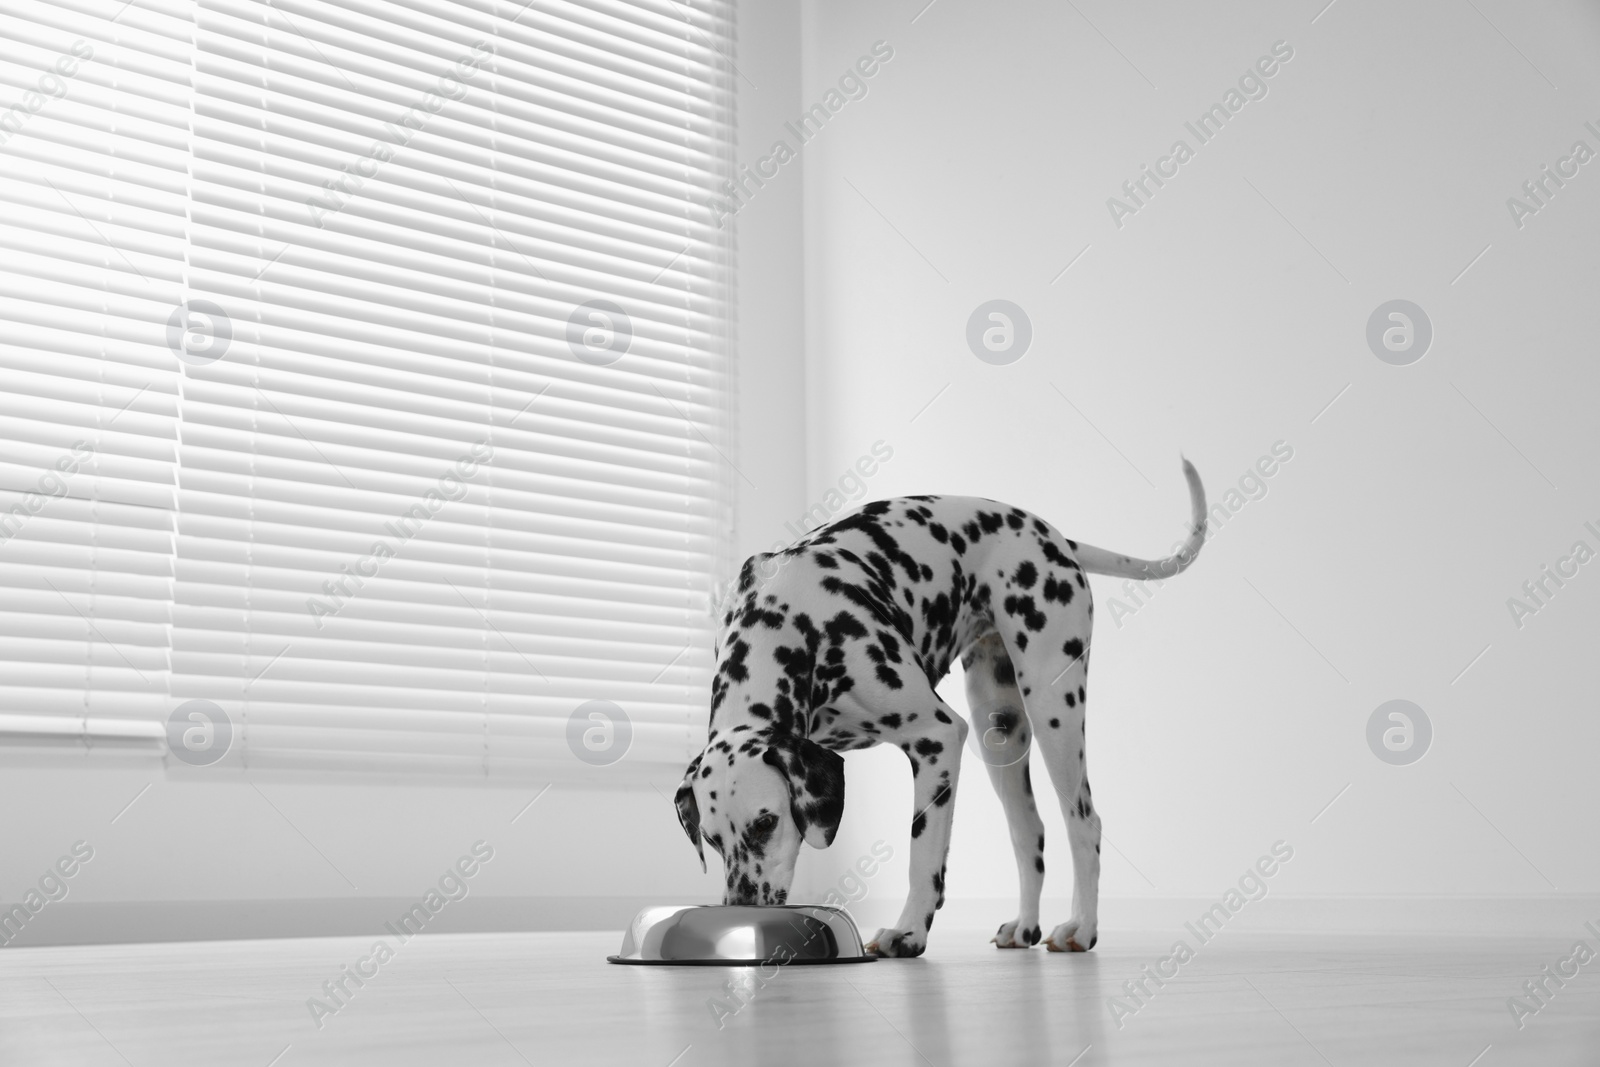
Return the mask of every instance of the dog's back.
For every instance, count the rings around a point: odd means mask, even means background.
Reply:
[[[886,631],[898,648],[880,647],[870,653],[881,675],[894,674],[907,659],[935,686],[964,649],[993,630],[996,612],[1039,623],[1051,602],[1064,605],[1089,596],[1073,543],[1043,520],[1023,510],[979,497],[913,496],[877,501],[814,531],[783,552],[752,558],[742,576],[738,595],[725,607],[723,626],[736,626],[750,610],[769,627],[803,609],[814,626],[864,632]],[[819,593],[837,605],[822,606]]]

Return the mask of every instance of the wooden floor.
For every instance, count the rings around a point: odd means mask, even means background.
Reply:
[[[1505,1002],[1542,966],[1570,954],[1572,939],[1312,937],[1227,932],[1208,945],[1118,1027],[1107,1000],[1171,944],[1171,937],[1116,935],[1088,956],[995,950],[976,932],[937,930],[929,957],[849,966],[782,969],[761,989],[745,969],[621,967],[603,962],[621,940],[617,934],[431,935],[410,941],[319,1028],[306,1004],[323,984],[369,951],[370,938],[0,949],[0,1064],[296,1067],[309,1064],[454,1065],[580,1064],[676,1067],[717,1064],[807,1065],[1102,1064],[1266,1065],[1423,1064],[1451,1067],[1600,1064],[1600,960],[1585,968],[1519,1030]],[[745,1005],[718,1025],[707,1000],[727,997],[728,981],[742,984]]]

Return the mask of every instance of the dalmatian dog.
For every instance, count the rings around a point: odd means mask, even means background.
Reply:
[[[1039,942],[1044,836],[1029,773],[1030,744],[1036,743],[1065,816],[1075,874],[1073,914],[1044,940],[1051,951],[1083,952],[1096,945],[1101,820],[1091,800],[1084,755],[1086,678],[1093,613],[1086,573],[1161,582],[1192,564],[1205,540],[1205,492],[1194,466],[1183,460],[1192,510],[1191,531],[1172,556],[1159,560],[1136,559],[1069,540],[1048,523],[1022,510],[977,497],[915,496],[878,501],[813,531],[782,552],[750,557],[721,609],[707,744],[688,768],[674,799],[681,824],[705,864],[704,843],[723,858],[726,904],[785,904],[801,842],[823,849],[832,843],[844,811],[844,751],[892,743],[909,759],[914,781],[908,901],[893,928],[879,930],[866,948],[879,957],[913,957],[922,954],[945,888],[945,867],[967,722],[934,692],[957,656],[962,658],[970,712],[982,734],[983,761],[1006,813],[1020,881],[1020,910],[992,939],[1000,948],[1027,948]]]

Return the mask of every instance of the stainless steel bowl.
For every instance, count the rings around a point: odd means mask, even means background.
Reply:
[[[734,965],[846,963],[867,962],[877,958],[866,953],[859,933],[847,912],[830,906],[669,906],[644,908],[634,919],[625,935],[619,955],[607,957],[610,962],[624,964]]]

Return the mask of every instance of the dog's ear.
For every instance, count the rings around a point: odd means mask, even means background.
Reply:
[[[807,738],[784,738],[774,742],[763,755],[763,761],[783,772],[789,783],[792,815],[806,842],[816,849],[828,848],[832,843],[842,820],[845,784],[843,757]]]
[[[704,871],[707,870],[698,807],[692,786],[693,780],[700,768],[701,758],[697,756],[690,765],[675,795],[675,804],[680,822],[686,834],[695,847]]]

